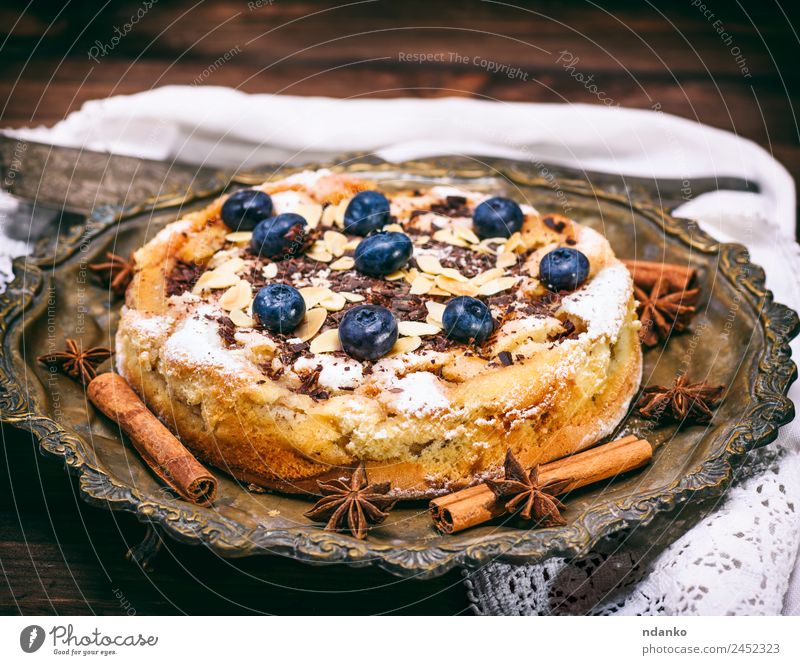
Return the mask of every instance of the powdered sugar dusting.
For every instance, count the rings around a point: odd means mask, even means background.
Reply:
[[[632,285],[630,275],[623,264],[616,263],[602,269],[586,287],[564,298],[561,307],[563,311],[584,321],[587,326],[587,335],[591,339],[607,336],[611,343],[615,343],[626,314],[632,291]]]
[[[413,415],[423,415],[449,406],[450,402],[439,379],[433,373],[421,371],[409,374],[401,378],[394,378],[390,383],[389,401],[396,410],[403,413]]]
[[[195,315],[184,319],[164,344],[161,355],[165,361],[187,364],[197,367],[214,367],[233,375],[238,374],[247,369],[248,364],[239,358],[238,354],[223,347],[217,331],[218,325],[215,321],[208,320],[205,315],[214,316],[216,311],[208,305],[198,308]]]
[[[359,385],[363,379],[363,368],[361,364],[351,359],[328,355],[319,354],[312,358],[303,357],[296,361],[293,368],[296,373],[304,373],[322,367],[317,381],[318,385],[329,390],[353,389]]]

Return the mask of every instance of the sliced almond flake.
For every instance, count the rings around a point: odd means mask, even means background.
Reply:
[[[332,292],[330,296],[320,301],[319,304],[327,310],[330,311],[339,311],[344,308],[347,299],[340,293]]]
[[[333,270],[337,270],[341,271],[345,270],[349,270],[353,268],[355,263],[354,258],[349,256],[344,256],[330,263],[330,268]]]
[[[338,328],[327,330],[321,333],[312,340],[310,346],[310,352],[315,354],[322,353],[330,353],[343,350],[341,344],[339,337],[339,330]]]
[[[433,288],[428,291],[427,295],[432,296],[447,296],[452,295],[448,292],[438,287],[434,286]]]
[[[350,292],[340,292],[345,298],[349,302],[361,302],[365,300],[365,298],[363,295]]]
[[[428,235],[419,235],[421,236],[417,236],[416,240],[418,245],[423,245],[430,241],[430,236]]]
[[[323,210],[321,219],[321,223],[326,226],[332,226],[336,223],[335,220],[338,205],[326,205]]]
[[[401,336],[419,336],[434,335],[439,333],[441,329],[440,326],[432,325],[427,323],[416,321],[400,321],[398,324],[398,331]]]
[[[437,275],[441,273],[443,269],[438,258],[429,254],[422,254],[416,257],[417,266],[418,266],[420,270],[431,275]]]
[[[296,338],[302,341],[307,341],[313,338],[319,331],[324,323],[327,316],[327,311],[323,308],[315,308],[307,310],[305,318],[294,332]]]
[[[214,272],[221,273],[237,273],[245,267],[245,261],[239,257],[233,257],[215,268]]]
[[[470,281],[477,286],[480,286],[485,283],[503,276],[504,274],[504,270],[500,268],[493,268],[474,276]]]
[[[220,297],[219,306],[227,311],[231,311],[237,309],[243,309],[250,305],[252,298],[252,293],[250,284],[243,280],[239,280],[236,284],[232,286]]]
[[[410,268],[406,270],[405,269],[404,278],[409,284],[413,284],[414,280],[415,280],[421,275],[420,271],[416,268]]]
[[[482,239],[481,243],[487,245],[505,245],[508,239],[503,237],[494,237],[490,238]]]
[[[231,287],[241,280],[235,273],[229,272],[225,272],[209,271],[201,276],[193,289],[193,293],[200,293],[202,290],[209,289],[213,290],[227,288]]]
[[[446,306],[445,304],[434,301],[426,301],[425,305],[430,317],[437,321],[441,323]]]
[[[523,239],[519,232],[514,232],[503,245],[502,253],[512,253],[510,252],[519,253],[524,252],[527,248]]]
[[[354,251],[360,243],[362,239],[360,238],[356,238],[349,240],[345,248],[346,251]]]
[[[324,287],[309,286],[300,288],[299,291],[304,300],[307,309],[311,309],[317,305],[323,300],[333,295],[333,291],[331,289]]]
[[[229,233],[225,236],[225,240],[229,242],[236,243],[240,243],[249,242],[252,237],[252,231],[237,231]]]
[[[434,285],[433,281],[424,276],[419,276],[411,283],[410,290],[410,294],[415,295],[422,295],[428,293]]]
[[[213,275],[213,271],[209,271],[202,274],[197,281],[194,286],[192,290],[193,294],[198,294],[202,292],[206,288],[206,285]]]
[[[239,309],[230,310],[229,317],[236,327],[251,328],[255,326],[255,321],[242,310]]]
[[[480,239],[474,232],[471,228],[467,227],[459,226],[454,227],[455,235],[470,244],[474,244],[476,245],[480,243]]]
[[[262,274],[265,279],[272,279],[276,277],[278,273],[278,265],[275,263],[270,263],[262,267]]]
[[[403,228],[400,224],[394,223],[390,224],[383,227],[383,230],[393,232],[404,232]]]
[[[490,296],[513,287],[516,284],[517,278],[513,277],[501,277],[490,281],[480,286],[479,290],[479,294],[485,296]]]
[[[472,284],[468,281],[458,281],[442,275],[438,275],[436,281],[436,286],[449,293],[450,294],[459,296],[463,295],[470,296],[474,296],[478,295],[478,287]]]
[[[441,331],[443,328],[443,324],[442,322],[435,319],[430,315],[429,314],[426,318],[426,323],[432,326],[438,327],[437,328]]]
[[[333,215],[333,221],[335,225],[341,228],[344,228],[344,218],[346,210],[349,204],[352,199],[348,198],[344,198],[335,206],[330,206],[335,208]]]
[[[517,264],[517,255],[513,253],[509,252],[502,252],[497,256],[496,267],[502,269],[511,267]]]
[[[407,337],[400,337],[390,351],[388,355],[398,355],[396,354],[411,352],[417,349],[422,343],[422,339],[417,336],[411,336]]]
[[[445,243],[460,247],[469,248],[469,243],[458,237],[449,229],[440,229],[433,234],[433,239]]]
[[[323,242],[328,251],[335,257],[341,257],[345,252],[348,241],[347,236],[337,231],[326,231],[323,236]]]
[[[388,281],[396,281],[404,278],[405,274],[404,270],[399,270],[384,276],[384,279]]]
[[[299,203],[295,205],[294,204],[292,212],[301,215],[306,221],[309,228],[316,228],[321,220],[323,212],[323,209],[321,205],[317,203]]]
[[[306,255],[309,259],[320,262],[324,263],[328,263],[332,261],[333,257],[331,253],[325,250],[318,252],[308,252]]]
[[[468,278],[463,275],[457,270],[453,268],[443,268],[440,274],[451,279],[458,281],[469,281]]]

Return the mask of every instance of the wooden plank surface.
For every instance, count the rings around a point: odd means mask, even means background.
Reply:
[[[2,126],[51,125],[92,99],[173,84],[227,85],[249,92],[388,98],[402,96],[437,97],[452,95],[512,101],[602,103],[564,68],[562,53],[578,59],[574,69],[588,77],[615,103],[643,109],[658,103],[664,111],[726,129],[758,142],[784,163],[796,179],[800,171],[797,107],[800,78],[796,3],[769,0],[739,3],[705,2],[711,19],[692,2],[524,2],[388,0],[354,3],[275,0],[269,2],[162,0],[127,30],[126,25],[143,4],[129,1],[111,3],[99,12],[92,2],[35,3],[7,0],[0,6]],[[154,573],[146,573],[124,560],[125,549],[140,540],[144,530],[130,515],[114,515],[81,503],[74,483],[55,462],[39,457],[28,436],[4,427],[5,470],[0,473],[0,564],[6,583],[0,582],[0,613],[155,613],[366,613],[394,611],[408,613],[455,613],[469,611],[459,573],[429,582],[403,581],[370,569],[356,571],[340,567],[312,568],[276,557],[233,561],[222,560],[201,549],[171,543],[161,555]],[[477,64],[484,60],[519,70],[512,78]],[[88,53],[100,43],[108,52],[92,60]],[[432,60],[418,63],[406,54],[428,54]],[[126,34],[113,44],[118,29]]]

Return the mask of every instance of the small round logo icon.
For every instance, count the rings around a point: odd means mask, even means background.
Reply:
[[[32,625],[23,629],[20,635],[20,645],[23,651],[27,653],[31,653],[35,652],[43,645],[45,638],[45,632],[43,628],[37,625]]]

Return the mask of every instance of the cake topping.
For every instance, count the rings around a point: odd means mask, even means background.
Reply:
[[[261,221],[270,217],[273,210],[273,202],[268,194],[254,189],[244,189],[231,194],[222,206],[221,215],[223,222],[234,231],[250,231]]]
[[[481,203],[475,210],[473,217],[473,225],[475,232],[480,239],[497,238],[507,238],[521,229],[524,219],[524,215],[518,204],[508,198],[500,197],[493,197]]]
[[[585,254],[578,250],[570,247],[561,247],[548,252],[542,259],[540,263],[539,279],[552,291],[574,291],[588,279],[589,273],[589,261]]]
[[[271,258],[276,258],[296,256],[302,253],[309,245],[310,237],[306,231],[307,222],[305,218],[295,213],[285,213],[260,221],[253,231],[250,247],[254,254]]]
[[[347,233],[361,236],[365,236],[372,232],[380,229],[390,223],[390,204],[386,196],[376,191],[368,190],[358,193],[349,203],[344,214],[344,226]]]
[[[383,276],[396,272],[406,265],[412,255],[414,247],[411,240],[406,234],[392,231],[383,231],[371,235],[360,242],[355,250],[354,263],[356,269],[360,272],[373,276]]]
[[[284,284],[270,284],[260,289],[253,302],[253,312],[257,320],[267,329],[282,334],[287,334],[295,330],[303,320],[306,314],[306,304],[300,292],[294,287]]]
[[[461,342],[471,344],[481,344],[487,339],[494,329],[494,324],[488,307],[480,300],[467,296],[459,296],[449,301],[444,310],[442,317],[443,328],[448,338]]]
[[[390,352],[398,337],[398,324],[391,311],[384,307],[373,305],[359,305],[347,311],[343,317],[339,329],[339,337],[343,350],[352,357],[362,360],[376,360]]]

